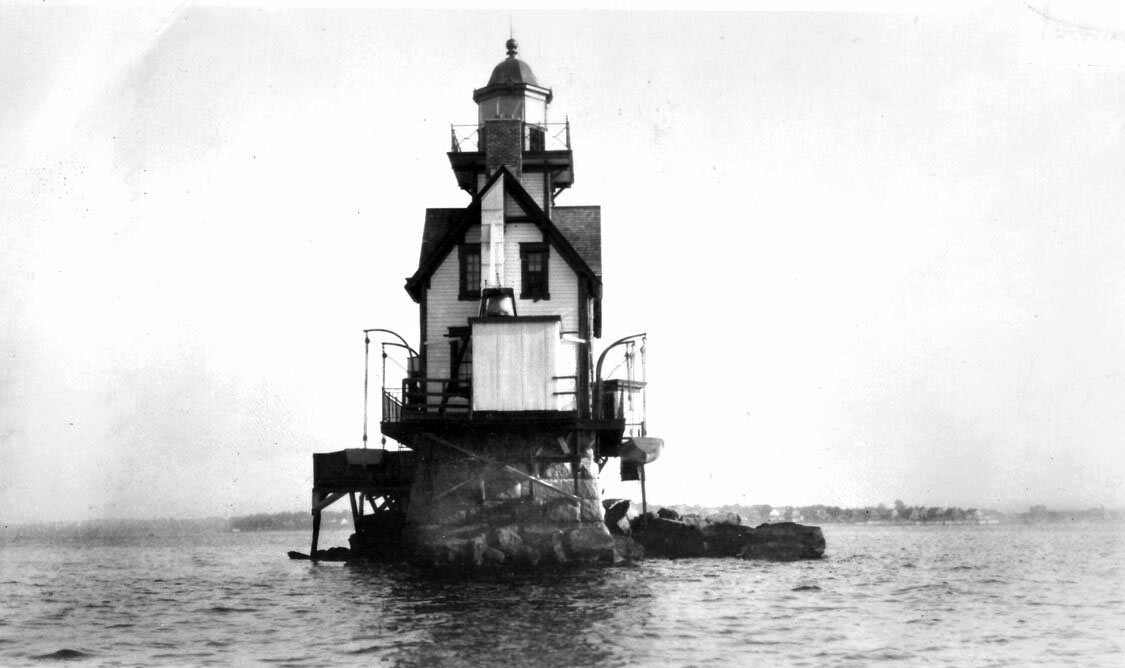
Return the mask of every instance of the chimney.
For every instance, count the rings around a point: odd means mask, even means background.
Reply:
[[[484,124],[484,147],[487,176],[491,176],[502,165],[508,168],[511,173],[518,178],[522,173],[523,141],[523,121],[519,119],[497,119],[487,119]]]

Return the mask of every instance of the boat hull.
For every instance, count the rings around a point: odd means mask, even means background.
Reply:
[[[637,465],[642,465],[650,463],[658,459],[663,449],[664,443],[662,439],[651,437],[630,437],[620,445],[620,457],[622,461]]]

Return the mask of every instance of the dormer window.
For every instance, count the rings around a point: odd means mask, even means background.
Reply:
[[[521,289],[520,298],[533,300],[550,299],[548,288],[548,270],[549,248],[548,243],[520,243],[521,269]]]
[[[459,245],[459,263],[460,267],[459,300],[480,300],[481,275],[481,249],[480,244],[466,244]]]

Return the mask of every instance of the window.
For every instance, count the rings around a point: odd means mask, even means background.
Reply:
[[[545,133],[543,128],[528,124],[526,125],[528,133],[528,146],[527,150],[532,151],[545,151]]]
[[[549,248],[547,243],[521,243],[520,248],[522,285],[520,298],[533,300],[550,299],[548,288],[548,268]]]
[[[459,290],[460,288],[459,300],[478,300],[480,296],[481,274],[481,251],[480,244],[462,244],[459,248],[460,272]]]

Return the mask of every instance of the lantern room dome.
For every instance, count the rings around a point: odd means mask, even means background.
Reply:
[[[488,86],[495,85],[524,84],[539,85],[536,78],[529,65],[513,56],[509,57],[498,64],[493,70],[488,82]]]
[[[484,87],[474,90],[473,98],[478,104],[499,97],[510,97],[515,96],[521,99],[529,95],[549,104],[553,96],[551,90],[540,84],[528,64],[517,58],[518,42],[514,39],[509,39],[506,44],[508,57],[495,66],[487,83]]]
[[[518,42],[513,38],[506,41],[507,58],[496,66],[493,71],[487,85],[511,85],[526,84],[538,86],[537,80],[529,65],[516,57],[518,50]]]

